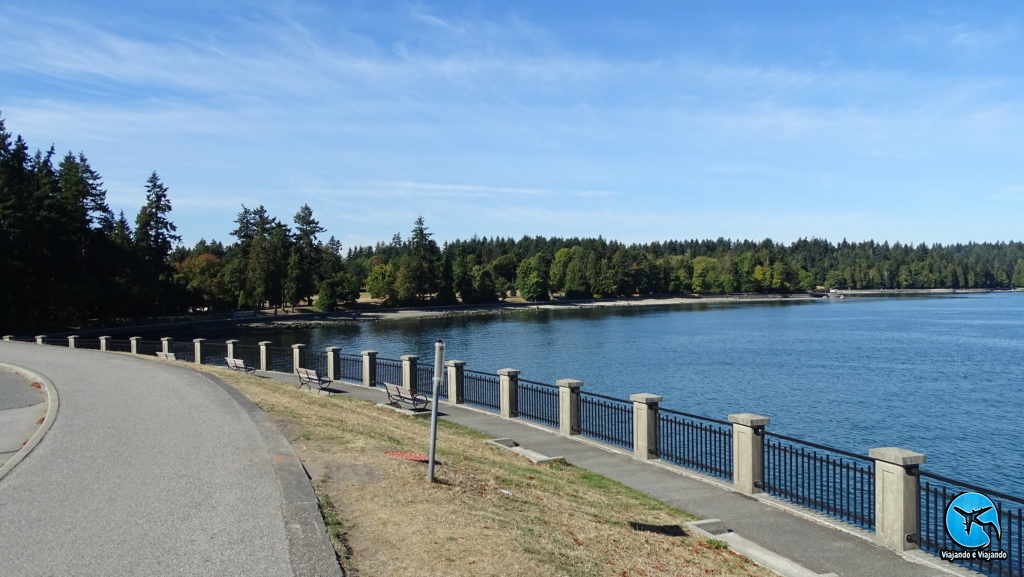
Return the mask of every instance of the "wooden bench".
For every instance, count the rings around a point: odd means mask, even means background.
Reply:
[[[166,353],[159,351],[155,353],[158,358],[168,360],[177,360],[175,353],[171,352],[170,353]]]
[[[320,390],[327,388],[331,384],[331,380],[320,375],[316,369],[298,368],[295,371],[299,379],[299,388],[306,387],[311,390],[313,384],[317,385]]]
[[[255,367],[247,365],[243,359],[232,358],[230,357],[225,357],[228,369],[239,371],[243,371],[249,374],[254,374],[256,371]]]
[[[426,406],[429,400],[424,394],[410,394],[408,388],[385,382],[384,381],[383,385],[387,394],[389,404],[397,406],[400,403],[404,402],[412,405],[413,409],[418,409]]]

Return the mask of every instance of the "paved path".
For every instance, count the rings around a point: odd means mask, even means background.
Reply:
[[[259,576],[340,575],[310,485],[290,446],[256,406],[215,378],[181,367],[121,355],[27,344],[1,342],[0,361],[31,369],[54,384],[59,393],[59,411],[41,442],[0,481],[0,575],[35,576]]]
[[[0,480],[4,475],[4,464],[18,453],[39,427],[39,420],[45,417],[47,408],[46,395],[42,389],[32,387],[33,381],[0,365]]]

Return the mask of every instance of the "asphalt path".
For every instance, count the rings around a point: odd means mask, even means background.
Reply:
[[[290,446],[256,406],[213,377],[180,366],[109,353],[7,342],[0,343],[0,361],[32,370],[54,385],[59,394],[59,411],[41,442],[0,481],[0,575],[37,576],[246,576],[339,575],[310,485]]]
[[[45,416],[47,407],[44,390],[32,386],[33,380],[0,365],[0,479],[2,479],[6,470],[3,466],[18,453],[39,427],[39,420]]]

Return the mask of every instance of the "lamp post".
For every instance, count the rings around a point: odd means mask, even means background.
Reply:
[[[437,429],[439,390],[444,368],[444,349],[445,345],[442,340],[435,341],[435,354],[434,373],[432,391],[432,400],[428,466],[428,483],[434,483],[435,454]]]

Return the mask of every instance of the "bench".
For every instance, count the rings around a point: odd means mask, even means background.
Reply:
[[[423,407],[430,401],[424,394],[410,394],[408,388],[385,382],[384,381],[383,385],[387,394],[389,404],[397,406],[400,403],[404,402],[412,405],[413,409],[418,409]]]
[[[174,352],[166,353],[159,351],[155,353],[158,358],[168,360],[177,360]]]
[[[256,370],[254,367],[247,365],[243,359],[232,358],[230,357],[225,357],[228,369],[239,371],[243,371],[249,374],[255,374]]]
[[[313,384],[317,385],[320,390],[323,390],[331,384],[331,380],[320,375],[317,370],[305,368],[296,368],[295,371],[299,379],[299,388],[306,387],[311,390]]]

